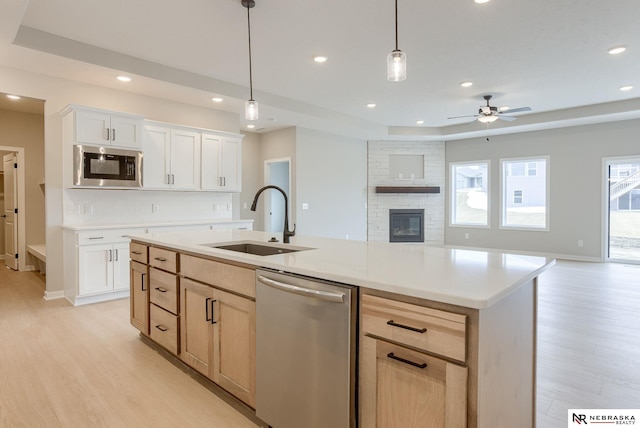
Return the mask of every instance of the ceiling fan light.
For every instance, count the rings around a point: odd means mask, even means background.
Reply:
[[[480,116],[477,120],[482,123],[492,123],[496,121],[499,117],[496,115],[482,115],[484,116]]]
[[[406,80],[406,54],[400,50],[394,50],[387,55],[387,79],[390,81],[401,81]]]
[[[252,120],[250,121],[257,120],[259,117],[258,104],[254,99],[253,101],[252,99],[245,102],[245,119],[248,120]]]

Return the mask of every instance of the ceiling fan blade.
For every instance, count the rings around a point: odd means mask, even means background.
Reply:
[[[505,116],[501,114],[499,114],[498,117],[499,119],[507,121],[513,121],[517,119],[516,117],[509,116]]]
[[[529,107],[519,107],[521,108],[508,109],[500,112],[500,114],[507,114],[519,112],[531,111],[531,108]]]
[[[466,115],[464,116],[449,117],[446,119],[451,119],[468,118],[472,117],[476,118],[480,116],[478,115]]]

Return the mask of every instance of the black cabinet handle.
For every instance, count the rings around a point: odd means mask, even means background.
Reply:
[[[211,310],[211,324],[215,324],[218,322],[214,321],[214,305],[217,300],[213,300],[213,298],[210,302]]]
[[[165,258],[159,257],[155,257],[154,259],[162,262],[166,262],[168,260]]]
[[[163,332],[164,332],[168,331],[168,327],[162,326],[164,325],[156,325],[155,327]]]
[[[392,351],[391,353],[387,354],[387,357],[394,360],[413,366],[418,368],[423,369],[427,367],[426,363],[419,364],[409,360],[397,356],[396,357]]]
[[[142,273],[141,276],[141,291],[146,291],[145,286],[145,278],[146,274],[144,273]]]
[[[420,333],[424,333],[428,330],[425,328],[420,329],[413,327],[412,327],[405,325],[396,323],[392,320],[388,320],[390,321],[387,321],[387,324],[392,326],[401,328]]]
[[[142,253],[138,251],[132,251],[132,254],[141,255]]]
[[[166,293],[168,290],[162,287],[156,287],[155,289],[160,292],[162,293]]]

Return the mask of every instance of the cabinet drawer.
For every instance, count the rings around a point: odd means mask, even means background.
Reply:
[[[150,301],[160,307],[172,313],[177,315],[178,301],[178,296],[177,275],[161,271],[152,267],[150,270],[150,283],[149,287],[150,291]]]
[[[146,264],[148,263],[148,248],[146,245],[134,242],[130,243],[130,256],[131,260]]]
[[[150,336],[154,341],[176,355],[178,354],[178,317],[160,308],[153,304],[150,304]]]
[[[150,265],[167,271],[177,273],[177,253],[174,251],[159,248],[151,247],[149,249],[149,263]]]
[[[210,260],[182,254],[181,257],[181,275],[193,279],[251,297],[255,299],[255,270]]]
[[[458,314],[364,294],[361,301],[362,315],[362,328],[364,332],[373,335],[429,352],[441,355],[461,361],[466,361],[466,315]]]

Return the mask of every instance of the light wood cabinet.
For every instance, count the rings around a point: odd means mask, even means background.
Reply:
[[[131,276],[130,281],[131,285],[130,296],[130,321],[132,325],[145,335],[149,335],[149,301],[148,280],[147,265],[135,261],[131,261]]]
[[[379,297],[362,294],[361,299],[362,329],[360,343],[360,404],[361,426],[381,428],[466,428],[467,423],[468,368],[465,364],[466,316]],[[461,363],[450,362],[449,358],[458,359]],[[445,357],[439,359],[434,353]]]
[[[180,320],[182,328],[181,333],[181,359],[190,366],[213,380],[213,360],[214,356],[213,335],[213,320],[212,316],[213,308],[213,288],[185,278],[180,278]]]

